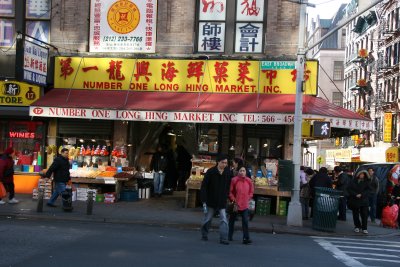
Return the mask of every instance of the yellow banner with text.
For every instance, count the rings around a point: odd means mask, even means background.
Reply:
[[[158,92],[197,92],[220,93],[251,93],[274,94],[296,94],[296,81],[297,71],[294,67],[295,63],[290,61],[219,60],[210,60],[152,59],[99,58],[70,57],[55,57],[55,71],[54,88],[63,88],[105,90],[124,90]],[[316,95],[318,78],[318,61],[307,61],[305,65],[304,80],[304,94]]]
[[[32,103],[40,98],[40,87],[35,85],[31,85],[27,83],[14,81],[0,81],[0,106],[28,106]]]

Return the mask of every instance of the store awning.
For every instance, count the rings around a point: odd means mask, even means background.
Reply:
[[[203,93],[153,92],[123,91],[116,91],[53,89],[40,99],[32,104],[30,108],[30,116],[100,119],[149,121],[212,123],[268,124],[293,124],[293,118],[295,107],[295,95],[271,94],[237,94]],[[331,127],[352,129],[369,130],[373,129],[372,121],[356,113],[337,106],[323,99],[313,96],[303,95],[303,118],[331,121]]]

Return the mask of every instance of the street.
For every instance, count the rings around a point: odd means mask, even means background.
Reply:
[[[398,237],[377,238],[360,236],[360,238],[313,237],[294,235],[251,233],[253,245],[242,245],[241,240],[241,232],[235,233],[233,242],[226,246],[219,244],[218,235],[215,231],[209,234],[209,241],[201,241],[198,229],[180,229],[140,225],[49,221],[22,220],[7,218],[1,218],[0,223],[0,229],[2,244],[0,248],[0,266],[109,266],[268,266],[398,266],[400,262],[400,242]]]

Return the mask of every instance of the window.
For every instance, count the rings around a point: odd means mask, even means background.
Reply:
[[[9,0],[7,1],[2,1],[0,5],[0,30],[1,34],[0,43],[0,47],[10,47],[14,45],[14,41],[15,21],[15,11],[14,4],[15,6],[14,0]]]
[[[197,52],[204,53],[244,53],[248,54],[263,53],[264,17],[266,13],[264,9],[265,5],[265,0],[239,0],[235,1],[219,0],[197,0],[197,14],[198,19],[197,24],[198,28],[197,37]]]
[[[333,76],[333,80],[343,80],[344,70],[344,68],[343,61],[334,61],[334,67]]]
[[[341,33],[342,31],[341,41],[340,48],[345,48],[346,46],[346,29],[342,29]]]
[[[332,95],[332,103],[338,106],[342,107],[343,105],[343,94],[340,92],[333,92]]]
[[[44,152],[42,149],[43,138],[45,129],[43,122],[31,121],[0,121],[0,134],[1,138],[0,145],[0,152],[4,151],[8,147],[14,147],[16,164],[14,167],[15,171],[31,172],[36,172],[40,171],[44,160]]]

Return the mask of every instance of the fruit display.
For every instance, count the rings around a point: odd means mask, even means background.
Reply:
[[[133,179],[134,177],[134,175],[127,172],[119,172],[121,173],[116,173],[114,176],[114,178],[122,178]]]
[[[114,171],[103,171],[97,176],[100,177],[115,177],[113,176],[117,173]]]
[[[84,168],[79,168],[75,170],[71,169],[70,168],[70,173],[71,177],[84,178],[95,178],[99,176],[102,172],[102,171],[90,169]]]
[[[268,179],[265,177],[258,177],[254,179],[254,182],[255,186],[277,186],[278,182],[278,180],[273,178]]]

